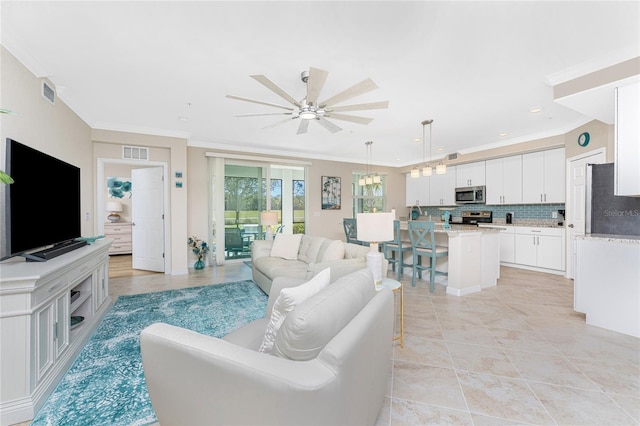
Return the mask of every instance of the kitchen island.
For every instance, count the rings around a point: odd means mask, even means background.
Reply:
[[[436,276],[436,284],[445,285],[447,294],[461,296],[478,292],[485,288],[496,286],[500,273],[500,228],[480,228],[476,226],[458,225],[452,225],[451,229],[443,229],[443,223],[436,222],[435,231],[436,245],[448,247],[448,257],[437,258],[436,271],[448,272],[448,276]],[[401,221],[402,240],[409,242],[408,221]],[[429,259],[423,256],[422,263],[429,262]],[[405,263],[411,263],[413,260],[406,259]],[[408,271],[410,275],[413,271]]]

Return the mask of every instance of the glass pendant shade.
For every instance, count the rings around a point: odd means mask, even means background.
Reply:
[[[373,184],[373,178],[371,176],[367,176],[366,179],[366,185],[370,185]]]
[[[381,182],[381,177],[377,174],[373,176],[373,183],[376,184],[380,184]]]
[[[360,186],[364,186],[365,184],[365,178],[359,178],[359,182],[358,180]]]
[[[436,168],[436,174],[441,175],[446,174],[446,165],[444,164],[438,164]]]
[[[420,176],[420,172],[419,169],[414,167],[411,171],[411,177],[414,178],[418,178]]]
[[[425,176],[431,176],[432,174],[432,168],[429,166],[424,166],[422,170],[422,175]]]

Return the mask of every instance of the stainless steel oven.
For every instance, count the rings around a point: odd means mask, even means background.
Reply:
[[[462,224],[469,225],[476,225],[480,223],[492,223],[492,211],[463,211],[461,215],[462,217]]]
[[[485,204],[485,198],[486,186],[475,186],[473,187],[465,187],[455,188],[455,200],[456,204]]]

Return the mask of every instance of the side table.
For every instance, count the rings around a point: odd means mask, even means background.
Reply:
[[[394,293],[399,292],[400,294],[400,335],[394,338],[393,340],[400,340],[400,346],[404,349],[404,312],[403,291],[403,287],[402,283],[396,280],[388,278],[383,278],[380,284],[376,284],[376,290],[387,288],[391,289]]]

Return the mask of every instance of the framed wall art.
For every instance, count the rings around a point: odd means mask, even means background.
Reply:
[[[322,197],[321,202],[322,206],[322,210],[341,210],[341,178],[332,176],[321,176],[321,191]]]

